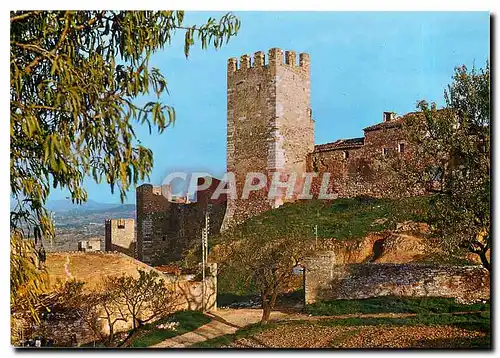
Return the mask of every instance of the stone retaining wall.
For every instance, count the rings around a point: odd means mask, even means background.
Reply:
[[[490,299],[490,281],[489,272],[480,266],[446,266],[415,264],[399,264],[377,263],[338,265],[334,264],[334,255],[330,252],[305,261],[305,299],[307,304],[319,301],[338,299],[360,299],[381,296],[442,297],[453,297],[467,300]]]

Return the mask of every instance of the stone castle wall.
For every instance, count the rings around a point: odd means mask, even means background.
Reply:
[[[308,53],[300,53],[298,64],[296,52],[272,48],[266,56],[261,50],[252,56],[244,55],[238,60],[230,57],[227,64],[227,171],[235,177],[237,198],[225,198],[212,204],[214,226],[211,230],[212,235],[242,222],[251,217],[279,206],[288,201],[295,201],[303,191],[303,172],[315,173],[319,176],[312,180],[311,192],[315,198],[319,194],[324,173],[330,173],[328,192],[340,197],[370,196],[386,197],[391,195],[391,183],[387,181],[382,161],[386,155],[411,156],[412,148],[407,145],[401,129],[405,117],[419,115],[412,112],[400,118],[386,111],[382,122],[364,129],[365,137],[347,139],[314,146],[314,126],[310,101],[310,61]],[[137,233],[138,259],[151,264],[161,264],[179,260],[187,249],[195,246],[199,240],[208,203],[204,196],[199,197],[196,204],[181,204],[170,202],[162,193],[162,188],[146,184],[137,188]],[[286,199],[284,188],[279,191],[280,195],[274,199],[267,198],[271,180],[275,174],[284,182],[293,174],[298,179],[291,197]],[[248,198],[242,198],[247,173],[262,173],[267,179],[267,186],[257,191],[251,191]],[[400,153],[400,143],[404,143],[404,151]],[[257,178],[251,184],[257,184]]]
[[[335,255],[331,252],[325,252],[322,254],[304,261],[305,271],[305,299],[307,304],[322,301],[338,299],[359,299],[382,296],[433,297],[446,297],[461,298],[466,300],[489,299],[490,295],[490,281],[488,271],[479,266],[445,266],[414,264],[371,263],[342,265],[335,264]]]
[[[135,223],[135,219],[109,219],[105,221],[105,251],[118,251],[132,257],[136,257],[136,246]]]
[[[161,187],[155,187],[149,184],[145,184],[136,188],[137,222],[137,256],[139,260],[154,266],[166,264],[181,260],[186,252],[201,245],[201,236],[202,230],[205,225],[205,213],[210,209],[210,235],[216,235],[220,230],[226,210],[226,197],[222,196],[216,200],[212,200],[211,196],[220,181],[213,177],[211,186],[207,189],[196,193],[197,203],[179,203],[171,202],[161,193]]]
[[[308,155],[307,162],[308,171],[318,173],[319,177],[313,180],[311,193],[316,197],[320,190],[321,178],[324,173],[331,173],[329,189],[339,197],[354,197],[358,196],[389,197],[393,195],[394,183],[389,181],[387,170],[383,164],[387,157],[399,156],[404,159],[413,156],[414,150],[405,137],[402,126],[407,121],[417,116],[423,118],[423,114],[412,112],[397,118],[391,118],[375,125],[364,129],[364,137],[360,138],[348,139],[315,146],[315,150]],[[423,194],[418,188],[408,188],[409,194],[416,195]],[[388,111],[384,115],[389,115]]]
[[[145,184],[136,188],[136,202],[137,224],[137,259],[149,264],[155,251],[164,249],[168,226],[169,216],[170,209],[172,205],[163,194],[162,196],[161,190],[154,190],[153,185]]]
[[[241,56],[240,63],[234,58],[228,59],[227,83],[227,171],[235,175],[237,197],[241,197],[247,172],[257,172],[266,175],[269,182],[274,172],[281,172],[284,178],[292,171],[302,173],[306,168],[306,156],[314,148],[313,127],[310,105],[310,88],[309,55],[302,53],[298,64],[295,52],[287,51],[284,57],[281,49],[274,48],[269,51],[267,64],[263,52],[254,53],[253,60],[247,55]],[[247,200],[229,199],[224,227],[229,227],[259,213],[281,205],[285,199],[267,200],[267,187],[258,191],[254,191]]]

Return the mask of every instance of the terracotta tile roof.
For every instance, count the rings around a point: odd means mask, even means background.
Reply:
[[[367,127],[362,130],[367,131],[371,131],[386,128],[390,128],[397,127],[401,126],[402,122],[402,119],[400,118],[395,120],[384,122],[383,122]]]
[[[359,147],[364,145],[364,137],[359,138],[341,139],[340,139],[334,142],[319,145],[315,145],[314,151],[317,152],[332,150],[336,150],[343,149]]]

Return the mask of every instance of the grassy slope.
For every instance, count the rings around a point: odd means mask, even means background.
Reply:
[[[318,224],[318,238],[334,238],[338,240],[357,239],[365,237],[368,233],[390,229],[395,229],[396,223],[409,220],[421,222],[425,222],[429,199],[425,197],[416,197],[397,200],[361,197],[359,198],[343,198],[332,201],[316,200],[308,200],[286,204],[279,208],[265,212],[224,233],[224,237],[228,238],[242,236],[260,238],[270,238],[291,234],[302,237],[306,240],[314,240],[314,226]],[[255,289],[235,281],[230,272],[225,272],[221,270],[219,278],[219,293],[226,294],[247,295],[256,293]],[[422,260],[427,263],[470,264],[449,254],[432,257],[427,257]],[[212,244],[217,244],[223,237],[216,237]],[[386,219],[385,221],[376,219]]]
[[[265,237],[273,237],[290,233],[298,234],[310,239],[314,238],[314,226],[318,224],[318,238],[334,238],[341,240],[363,237],[370,232],[394,228],[396,223],[408,220],[425,221],[425,217],[428,199],[420,197],[397,200],[368,198],[360,198],[338,199],[333,201],[315,200],[308,200],[286,204],[279,208],[271,210],[250,219],[232,230],[226,232],[226,235],[235,236],[242,234],[246,236]],[[383,223],[374,225],[374,220],[384,218],[388,220]]]

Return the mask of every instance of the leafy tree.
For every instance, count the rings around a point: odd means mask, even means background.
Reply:
[[[410,116],[402,128],[412,149],[404,156],[390,163],[396,174],[395,178],[401,188],[418,188],[432,194],[430,202],[429,220],[452,253],[465,248],[478,255],[484,267],[491,270],[488,254],[491,244],[491,137],[490,100],[490,74],[489,63],[484,69],[470,71],[464,66],[456,68],[452,82],[445,91],[445,108],[438,110],[435,104],[429,104],[425,101],[419,102],[420,116]]]
[[[18,203],[11,211],[11,228],[24,236],[52,239],[54,232],[53,222],[44,206],[52,188],[67,189],[74,204],[87,201],[87,193],[83,186],[84,178],[89,177],[96,181],[109,183],[112,193],[117,187],[123,200],[130,186],[147,177],[153,167],[153,153],[141,145],[133,130],[133,123],[145,124],[161,133],[175,120],[175,110],[164,102],[164,97],[168,92],[166,79],[160,71],[148,64],[152,54],[165,49],[179,30],[184,36],[184,52],[186,57],[197,39],[203,49],[213,46],[216,50],[236,34],[241,23],[230,12],[219,19],[210,18],[203,25],[185,25],[183,11],[15,11],[10,13],[10,90],[11,194]],[[12,255],[11,259],[13,287],[12,300],[22,299],[17,294],[20,287],[41,279],[28,269],[31,257]],[[152,92],[156,98],[141,106],[134,103],[134,99]]]
[[[10,285],[11,289],[10,298],[12,312],[16,311],[21,312],[29,310],[37,323],[39,320],[37,307],[39,304],[39,297],[48,289],[47,280],[48,276],[46,270],[40,270],[39,264],[36,255],[33,254],[34,250],[34,242],[29,240],[24,240],[21,233],[17,231],[11,232],[10,253]]]
[[[220,240],[209,255],[220,264],[222,271],[230,271],[234,283],[241,282],[258,289],[260,294],[263,312],[261,323],[267,323],[275,306],[278,295],[283,292],[293,274],[293,268],[298,265],[303,257],[312,251],[311,241],[301,235],[289,234],[285,236],[274,235],[271,237],[263,236],[259,238],[248,232],[237,227],[236,229],[224,233]]]
[[[138,268],[139,277],[125,276],[107,278],[107,287],[111,288],[116,294],[116,298],[123,303],[131,317],[134,330],[148,322],[172,312],[175,306],[175,292],[167,287],[165,282],[156,271],[145,271]]]

